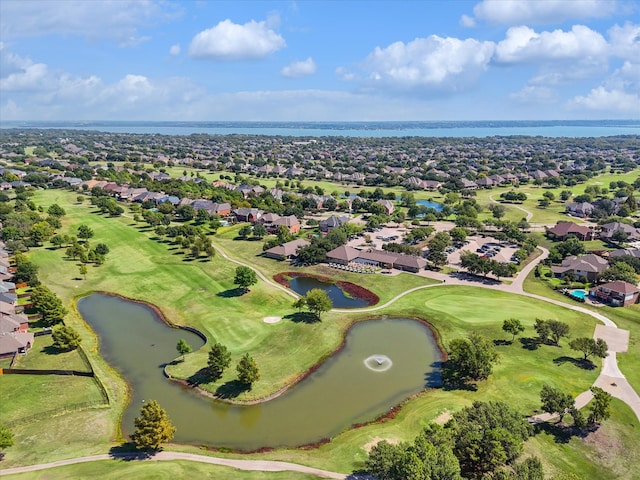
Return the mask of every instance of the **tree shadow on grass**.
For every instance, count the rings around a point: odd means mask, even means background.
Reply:
[[[531,350],[537,350],[542,343],[538,338],[526,337],[521,337],[523,338],[519,338],[519,340],[522,345],[524,349]]]
[[[584,438],[590,433],[596,430],[598,427],[590,426],[580,429],[577,428],[572,425],[568,425],[561,423],[542,422],[534,424],[534,435],[537,435],[541,433],[545,433],[553,437],[555,443],[564,444],[569,443],[572,437]]]
[[[304,323],[311,324],[320,322],[320,318],[313,313],[309,312],[298,312],[287,315],[283,317],[296,323]]]
[[[579,368],[586,370],[592,370],[597,367],[588,359],[582,359],[565,356],[561,356],[553,359],[553,363],[557,365],[561,365],[565,363],[571,363]]]
[[[225,290],[217,293],[216,296],[224,298],[232,298],[241,296],[245,293],[245,289],[241,287],[237,287],[237,288]]]
[[[217,388],[216,392],[215,392],[218,397],[226,399],[236,398],[238,396],[243,392],[251,390],[251,385],[243,383],[237,380],[234,380],[227,382]]]
[[[440,372],[442,380],[442,388],[446,391],[460,390],[467,391],[477,391],[477,386],[466,378],[461,377],[455,369],[453,365],[449,364],[449,360],[448,361],[440,362],[441,366]]]
[[[52,345],[44,346],[41,350],[41,352],[46,354],[49,355],[57,355],[61,353],[64,353],[65,351],[58,348]]]
[[[133,442],[125,442],[123,444],[111,447],[109,451],[109,455],[114,458],[126,461],[146,460],[154,456],[158,452],[151,450],[138,450]]]
[[[495,346],[504,346],[511,345],[513,342],[511,340],[496,339],[492,341]]]
[[[189,385],[196,386],[204,383],[208,383],[215,380],[212,377],[207,368],[201,368],[196,372],[186,379]]]
[[[347,475],[346,480],[374,480],[375,477],[374,477],[364,469],[355,469],[351,474]]]

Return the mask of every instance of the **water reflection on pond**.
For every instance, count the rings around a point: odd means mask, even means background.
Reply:
[[[369,306],[369,302],[364,299],[346,296],[343,290],[335,284],[321,281],[313,277],[301,276],[297,276],[289,280],[289,286],[292,290],[301,295],[305,295],[309,290],[317,288],[326,291],[332,301],[334,308],[360,308]]]
[[[324,363],[312,374],[280,397],[265,403],[248,406],[229,405],[200,395],[164,378],[161,365],[177,357],[176,345],[179,338],[183,338],[196,349],[204,344],[197,335],[165,326],[150,307],[111,296],[95,294],[78,300],[78,311],[100,337],[100,352],[126,379],[131,387],[131,403],[124,414],[122,427],[124,435],[132,433],[134,419],[145,399],[156,399],[165,410],[177,428],[175,441],[251,450],[263,447],[294,446],[312,443],[337,434],[353,424],[371,420],[384,413],[407,397],[439,382],[439,364],[441,356],[430,330],[422,323],[408,319],[381,319],[358,323],[348,331],[344,348]],[[373,355],[375,365],[388,358],[392,364],[384,372],[368,368],[364,361]]]

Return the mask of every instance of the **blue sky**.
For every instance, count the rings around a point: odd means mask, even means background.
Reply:
[[[626,0],[330,1],[272,1],[66,0],[1,0],[0,5],[0,120],[332,121],[546,119],[640,119],[640,3]]]

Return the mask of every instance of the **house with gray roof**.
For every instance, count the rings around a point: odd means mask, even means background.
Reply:
[[[577,280],[595,282],[600,274],[604,272],[609,266],[607,260],[595,254],[587,254],[580,256],[570,256],[565,259],[560,266],[552,266],[551,269],[555,276],[560,278],[570,274],[574,275]]]
[[[266,257],[273,258],[279,260],[283,260],[295,258],[299,249],[310,245],[310,242],[303,239],[297,239],[278,246],[276,246],[263,252],[263,255]]]

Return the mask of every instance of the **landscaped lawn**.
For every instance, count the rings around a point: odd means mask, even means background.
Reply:
[[[238,470],[234,468],[189,461],[143,461],[105,460],[100,461],[53,468],[45,471],[33,472],[12,475],[11,478],[17,480],[33,480],[45,478],[51,480],[66,480],[70,478],[94,478],[120,480],[124,478],[131,479],[152,479],[156,480],[165,479],[169,480],[191,478],[197,479],[201,478],[261,480],[310,480],[319,478],[315,476],[294,472],[267,472]]]
[[[50,369],[73,370],[86,372],[91,371],[90,367],[77,349],[69,352],[59,352],[53,345],[53,340],[51,334],[35,337],[33,348],[25,355],[19,355],[14,368],[29,369]]]
[[[86,377],[62,375],[23,375],[5,374],[0,377],[0,392],[2,392],[2,402],[0,402],[0,416],[2,423],[22,428],[24,423],[39,422],[39,415],[47,418],[59,415],[65,412],[92,406],[103,406],[105,402],[94,379],[90,377]]]

